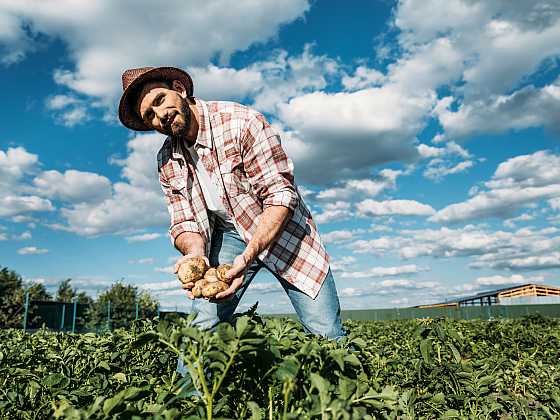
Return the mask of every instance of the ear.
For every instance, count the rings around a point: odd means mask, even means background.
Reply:
[[[188,97],[187,96],[186,92],[186,88],[181,81],[177,80],[173,80],[172,83],[172,89],[176,91],[184,98]]]

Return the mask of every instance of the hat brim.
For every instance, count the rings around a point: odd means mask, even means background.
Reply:
[[[124,91],[121,97],[119,105],[119,118],[122,124],[127,127],[136,131],[151,131],[152,129],[146,126],[138,114],[135,109],[135,102],[141,86],[148,82],[158,81],[163,80],[168,81],[179,80],[185,86],[188,97],[192,97],[193,93],[193,83],[189,74],[179,68],[171,67],[157,67],[144,73],[136,78]]]

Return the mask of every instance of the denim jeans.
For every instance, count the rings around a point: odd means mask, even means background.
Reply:
[[[313,299],[292,285],[275,273],[269,270],[278,280],[287,294],[306,332],[322,336],[336,341],[346,335],[342,325],[339,301],[333,276],[330,269],[317,296]],[[207,300],[201,299],[193,299],[192,312],[197,313],[194,324],[204,329],[213,329],[219,322],[229,320],[234,313],[243,295],[260,269],[269,269],[259,261],[255,260],[246,271],[243,285],[237,291],[234,296],[222,303],[212,303]],[[232,263],[235,257],[241,254],[245,249],[246,245],[239,235],[236,230],[223,230],[217,229],[213,232],[209,259],[211,267],[226,263]]]

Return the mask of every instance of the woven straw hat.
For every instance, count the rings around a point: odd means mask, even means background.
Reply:
[[[123,93],[120,100],[119,109],[119,118],[123,125],[131,129],[138,131],[150,131],[151,129],[145,125],[135,109],[136,105],[136,97],[140,90],[142,85],[147,82],[165,80],[171,82],[178,79],[185,86],[187,95],[192,98],[193,92],[193,83],[189,74],[179,68],[171,67],[143,67],[141,68],[127,69],[122,75]]]

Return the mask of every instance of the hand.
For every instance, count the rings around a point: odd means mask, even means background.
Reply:
[[[210,266],[208,258],[206,256],[195,253],[189,253],[179,258],[176,263],[174,267],[174,273],[177,274],[180,266],[184,263],[189,259],[193,257],[199,256],[203,258],[208,266]],[[194,299],[194,295],[192,294],[191,290],[194,286],[194,282],[184,283],[181,282],[181,287],[186,291],[187,297],[192,300]]]
[[[226,272],[226,277],[229,279],[233,279],[229,288],[225,291],[219,293],[210,301],[214,303],[219,303],[224,301],[228,299],[235,294],[235,293],[243,284],[245,272],[250,264],[250,263],[242,253],[234,259],[231,269]]]

